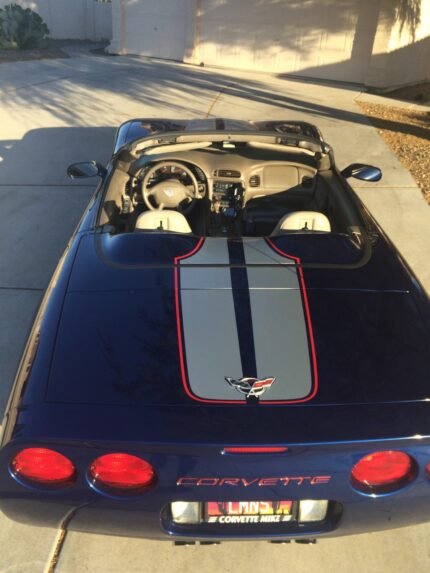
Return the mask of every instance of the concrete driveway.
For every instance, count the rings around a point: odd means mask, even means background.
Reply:
[[[374,163],[384,169],[384,179],[378,184],[361,184],[357,186],[359,194],[405,256],[430,292],[430,267],[426,250],[430,242],[430,212],[411,177],[396,160],[354,102],[361,92],[350,88],[283,80],[264,75],[196,68],[142,58],[97,56],[80,49],[72,51],[70,59],[0,65],[0,204],[3,217],[0,232],[0,411],[4,409],[22,347],[44,288],[93,190],[93,185],[74,184],[65,178],[66,165],[75,161],[93,159],[104,162],[108,159],[116,125],[133,116],[186,117],[226,116],[247,119],[304,119],[317,123],[336,151],[338,164],[342,167],[354,161]],[[323,541],[316,546],[231,543],[219,546],[178,548],[170,544],[69,532],[65,537],[56,531],[20,525],[0,516],[0,572],[115,573],[213,570],[242,572],[287,569],[296,572],[346,571],[350,573],[399,570],[416,573],[427,571],[430,554],[430,526],[420,526],[389,532]]]

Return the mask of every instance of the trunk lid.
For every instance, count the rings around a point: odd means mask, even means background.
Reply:
[[[297,268],[296,263],[306,256],[294,243],[275,246],[263,240],[235,241],[172,236],[151,237],[137,234],[112,238],[107,235],[82,237],[63,308],[53,359],[47,396],[48,401],[74,404],[139,405],[168,405],[235,404],[242,408],[248,402],[269,409],[271,405],[308,403],[313,406],[422,400],[428,397],[428,383],[430,337],[410,288],[415,288],[407,275],[394,260],[384,242],[379,242],[368,265],[353,270]],[[262,395],[247,397],[232,381],[276,379]],[[339,241],[337,256],[344,257],[349,246]],[[336,254],[333,244],[325,249]]]

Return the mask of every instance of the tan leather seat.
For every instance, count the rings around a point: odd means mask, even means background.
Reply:
[[[282,234],[286,231],[293,230],[299,230],[312,231],[327,232],[331,232],[331,226],[328,218],[322,213],[314,211],[300,211],[286,214],[279,222],[273,231],[271,235],[276,236]]]
[[[170,210],[158,210],[156,211],[147,211],[143,213],[138,217],[135,228],[137,230],[152,230],[167,231],[186,234],[193,233],[184,215],[176,211]]]

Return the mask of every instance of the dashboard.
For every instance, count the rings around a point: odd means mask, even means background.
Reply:
[[[228,149],[214,146],[177,152],[142,155],[131,164],[128,171],[130,177],[122,196],[122,205],[119,210],[121,215],[140,213],[144,210],[170,209],[181,211],[194,229],[204,224],[207,234],[216,236],[240,235],[246,225],[246,233],[265,233],[264,225],[276,224],[280,212],[285,212],[285,204],[308,205],[312,199],[316,187],[317,157],[296,152],[259,149],[243,145],[238,146],[230,145]],[[254,201],[248,206],[248,202],[259,198],[265,199],[264,204]],[[273,204],[266,199],[276,195]]]
[[[241,147],[234,149],[216,149],[212,148],[175,153],[165,153],[151,157],[151,161],[173,161],[181,163],[192,170],[199,184],[200,190],[204,192],[216,211],[220,209],[227,209],[240,202],[243,207],[249,200],[303,187],[312,187],[317,169],[315,158],[301,155],[299,159],[296,153],[276,152]],[[145,157],[135,163],[133,170],[139,172],[147,162],[149,158]],[[187,177],[176,168],[171,174],[184,182]]]

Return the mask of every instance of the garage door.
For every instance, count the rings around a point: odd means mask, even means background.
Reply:
[[[190,0],[159,0],[155,1],[149,0],[126,0],[123,4],[123,15],[124,21],[120,33],[122,37],[122,43],[125,53],[136,54],[181,61],[184,59],[190,25],[190,16],[189,9],[191,5]],[[191,15],[194,19],[194,9]]]
[[[194,57],[205,64],[297,75],[362,83],[369,63],[380,10],[379,0],[317,0],[249,0],[245,1],[231,0],[200,0],[200,13],[197,17],[197,30]]]

